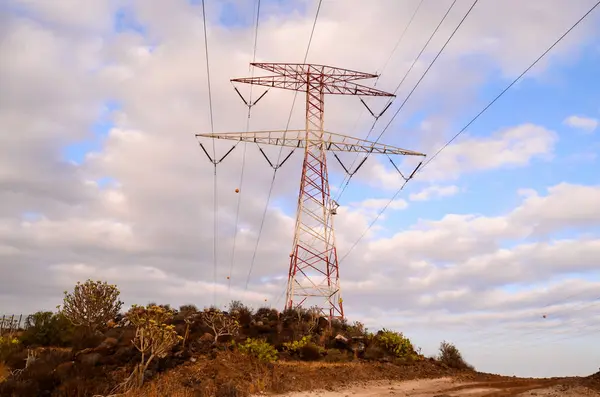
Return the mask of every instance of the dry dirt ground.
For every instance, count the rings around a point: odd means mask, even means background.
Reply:
[[[595,397],[600,397],[600,392],[582,386],[561,384],[559,380],[507,380],[487,382],[464,382],[448,377],[447,378],[415,380],[398,382],[394,381],[378,381],[334,391],[297,392],[278,395],[288,397],[372,397],[387,396],[410,397],[532,397],[584,397],[588,396]]]

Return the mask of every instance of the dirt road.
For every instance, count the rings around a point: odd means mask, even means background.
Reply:
[[[292,397],[375,397],[386,396],[409,397],[526,397],[530,396],[543,397],[600,397],[600,393],[583,387],[570,387],[558,384],[557,380],[509,380],[489,382],[460,382],[450,378],[440,378],[398,382],[390,381],[379,381],[336,391],[320,391],[288,393],[279,396]]]

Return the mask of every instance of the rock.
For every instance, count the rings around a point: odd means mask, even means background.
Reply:
[[[78,360],[83,364],[91,366],[95,366],[100,360],[103,356],[101,354],[96,352],[97,353],[82,354],[78,356]]]
[[[60,364],[54,369],[54,373],[58,376],[59,379],[64,380],[68,379],[71,374],[71,372],[75,363],[74,361],[69,361],[71,362],[65,362]]]
[[[334,339],[343,343],[347,344],[350,341],[347,338],[340,334],[338,334]]]
[[[118,345],[118,341],[116,338],[112,338],[108,337],[95,349],[100,350],[110,350],[114,348]]]

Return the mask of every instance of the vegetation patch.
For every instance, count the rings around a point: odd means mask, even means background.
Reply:
[[[266,307],[254,310],[237,301],[232,302],[226,312],[214,307],[199,309],[193,305],[184,305],[177,310],[165,304],[134,305],[125,313],[121,313],[122,304],[118,288],[108,282],[88,280],[76,284],[71,292],[66,292],[62,303],[57,312],[41,311],[27,317],[24,329],[13,329],[0,337],[0,395],[26,397],[106,396],[117,393],[132,396],[245,396],[255,393],[303,390],[341,385],[348,382],[378,379],[407,379],[426,376],[442,376],[470,369],[453,345],[445,344],[438,360],[425,360],[415,350],[411,341],[401,333],[385,329],[373,335],[359,322],[352,323],[324,318],[316,308],[289,309],[282,312]]]

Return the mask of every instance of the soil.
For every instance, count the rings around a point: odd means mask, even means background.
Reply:
[[[372,397],[384,396],[411,397],[543,397],[600,397],[600,392],[587,387],[576,384],[573,380],[547,379],[539,380],[534,379],[489,381],[464,381],[450,377],[403,381],[378,381],[333,391],[327,391],[321,390],[309,392],[298,392],[276,395],[283,397]]]

